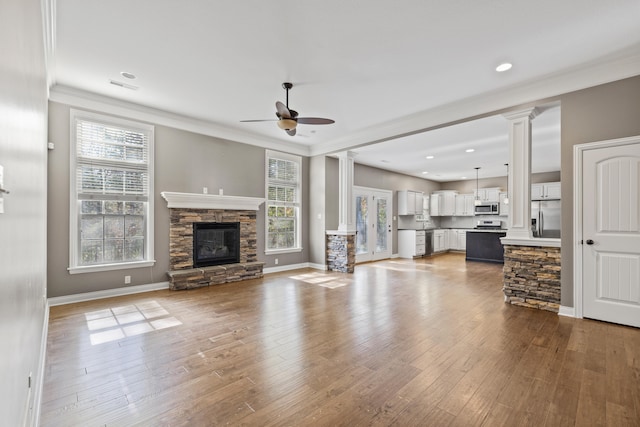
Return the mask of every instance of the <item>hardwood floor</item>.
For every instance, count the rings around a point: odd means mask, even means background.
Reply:
[[[606,323],[560,317],[556,314],[506,305],[501,290],[502,265],[466,262],[463,255],[449,254],[418,261],[397,259],[357,266],[353,275],[307,269],[268,275],[263,279],[185,291],[160,291],[51,308],[41,419],[43,426],[197,426],[220,425],[255,426],[481,426],[521,425],[640,426],[640,330]]]

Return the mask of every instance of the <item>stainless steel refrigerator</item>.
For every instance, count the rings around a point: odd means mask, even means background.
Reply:
[[[547,200],[545,201],[532,201],[531,212],[532,217],[531,222],[533,234],[534,237],[547,238],[561,238],[561,200]]]

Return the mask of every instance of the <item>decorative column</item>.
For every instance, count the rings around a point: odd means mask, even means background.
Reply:
[[[549,239],[533,238],[531,227],[531,122],[538,113],[537,108],[532,108],[503,115],[509,122],[510,164],[508,180],[509,196],[509,226],[506,236],[500,240],[504,247],[503,289],[505,302],[515,305],[558,312],[560,304],[560,277],[561,273],[560,256],[560,239]]]
[[[355,207],[353,201],[353,185],[354,163],[354,152],[342,152],[337,154],[339,161],[339,224],[338,231],[347,232],[355,232]]]
[[[355,208],[353,198],[354,152],[342,152],[337,154],[339,161],[339,223],[338,230],[330,230],[326,231],[327,236],[326,243],[326,255],[327,269],[331,271],[337,271],[349,273],[353,273],[355,266],[355,238],[356,234],[355,219]]]
[[[508,178],[508,187],[510,191],[509,210],[509,226],[506,237],[508,239],[533,239],[531,228],[531,203],[530,199],[531,177],[531,122],[537,114],[536,108],[528,109],[505,114],[504,117],[509,120],[510,170]]]

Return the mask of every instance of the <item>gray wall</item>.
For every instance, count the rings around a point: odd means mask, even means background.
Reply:
[[[561,297],[562,305],[573,307],[573,187],[573,146],[577,144],[640,135],[640,76],[631,78],[563,95],[561,99],[562,109],[561,128],[562,142],[561,156],[562,206],[562,292]]]
[[[41,369],[45,349],[44,330],[46,311],[46,241],[47,91],[40,0],[3,1],[0,7],[0,108],[0,165],[4,166],[4,187],[11,192],[4,197],[4,212],[0,217],[0,340],[2,347],[0,354],[0,424],[8,426],[30,425],[35,414],[26,408],[39,404],[35,399],[42,384]],[[27,388],[29,373],[33,373],[32,389]]]
[[[210,194],[217,194],[219,188],[223,188],[226,195],[265,197],[265,184],[264,173],[265,149],[157,125],[155,126],[154,233],[154,252],[156,264],[152,267],[70,275],[67,270],[69,261],[69,149],[70,139],[69,128],[70,106],[51,102],[49,109],[49,140],[55,143],[55,150],[51,152],[49,164],[48,269],[49,297],[61,296],[124,287],[124,275],[131,275],[131,286],[167,281],[166,273],[169,269],[169,212],[165,200],[159,195],[163,191],[202,193],[203,187],[208,187]],[[309,165],[308,158],[303,158],[303,189],[302,238],[303,252],[268,256],[264,254],[265,228],[264,203],[257,214],[258,260],[266,262],[265,267],[275,266],[274,259],[278,258],[279,266],[308,262],[308,239],[307,226],[309,193],[308,189]]]

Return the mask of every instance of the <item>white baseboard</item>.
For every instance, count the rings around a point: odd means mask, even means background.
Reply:
[[[558,315],[562,316],[571,317],[575,317],[575,308],[573,307],[569,307],[560,305]]]
[[[267,274],[281,272],[299,269],[306,268],[311,268],[324,270],[326,267],[322,265],[318,264],[308,263],[299,263],[297,264],[293,264],[274,267],[264,268],[262,273]]]
[[[33,410],[31,420],[31,426],[36,427],[40,425],[40,418],[42,398],[46,360],[46,355],[49,319],[49,305],[47,300],[45,300],[45,306],[40,349],[38,371],[35,377],[36,382],[34,391]]]
[[[149,284],[126,287],[105,290],[57,297],[52,297],[48,299],[49,306],[54,306],[74,303],[106,298],[133,294],[165,289],[169,289],[169,281]]]

